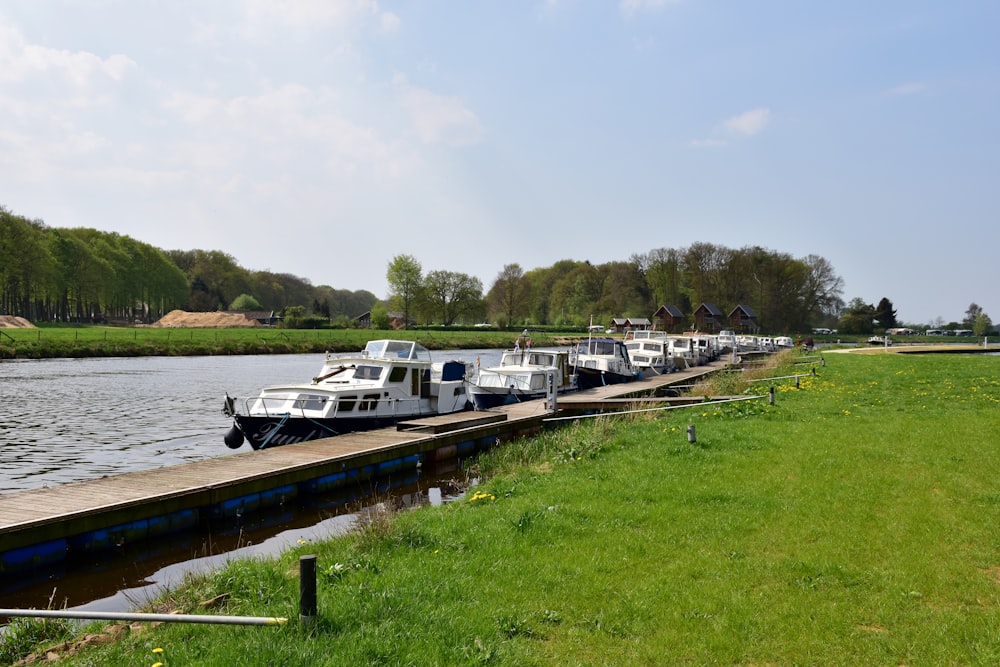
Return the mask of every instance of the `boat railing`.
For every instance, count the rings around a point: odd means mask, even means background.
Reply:
[[[257,397],[242,399],[242,413],[235,399],[230,399],[235,410],[234,414],[240,414],[246,416],[263,416],[269,418],[280,418],[287,414],[306,419],[318,417],[315,412],[319,409],[325,409],[328,403],[333,403],[333,411],[322,414],[322,418],[334,418],[348,412],[354,416],[362,418],[372,416],[394,416],[399,413],[401,406],[415,403],[419,404],[420,397],[416,396],[399,398],[395,397],[386,398],[376,393],[345,397],[322,397],[318,396],[314,399],[306,399],[299,397]],[[410,414],[411,410],[403,413]]]

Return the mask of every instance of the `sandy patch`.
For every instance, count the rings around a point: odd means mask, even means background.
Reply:
[[[21,317],[14,316],[2,315],[0,318],[0,328],[37,328],[31,322]]]

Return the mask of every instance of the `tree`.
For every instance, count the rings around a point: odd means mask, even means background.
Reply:
[[[462,315],[476,314],[482,307],[482,285],[479,279],[466,274],[447,271],[432,271],[425,278],[423,284],[423,295],[428,312],[442,324],[451,325]]]
[[[528,307],[527,298],[530,288],[519,263],[505,265],[496,278],[487,296],[487,300],[492,310],[499,314],[497,318],[499,326],[508,326],[525,313]]]
[[[892,302],[887,298],[883,297],[875,308],[874,319],[878,321],[880,327],[884,329],[894,328],[898,325],[896,317],[896,312],[893,308]]]
[[[258,311],[262,309],[261,304],[251,295],[244,293],[237,296],[229,306],[228,310],[235,311]]]
[[[973,301],[965,312],[965,316],[962,322],[965,328],[973,329],[977,319],[983,313],[983,309],[974,302]]]
[[[851,334],[871,334],[874,330],[873,320],[875,316],[875,307],[870,304],[865,303],[861,298],[855,297],[848,305],[840,321],[839,329],[842,333]]]
[[[984,336],[989,332],[992,327],[992,322],[990,317],[984,312],[981,309],[972,326],[972,329],[975,336]]]
[[[391,292],[389,296],[390,305],[403,312],[404,328],[408,327],[412,308],[421,291],[423,280],[421,265],[412,255],[396,255],[389,263],[386,277]]]

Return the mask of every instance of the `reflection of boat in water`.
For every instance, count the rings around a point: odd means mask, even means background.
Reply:
[[[248,399],[246,409],[241,412],[234,399],[227,396],[224,412],[234,418],[234,425],[226,435],[226,445],[237,449],[246,438],[254,449],[327,437],[341,433],[390,426],[403,419],[424,415],[445,414],[465,410],[469,406],[465,383],[472,366],[462,361],[433,362],[429,351],[417,342],[393,340],[373,340],[359,353],[327,355],[320,373],[308,383],[281,385],[264,388],[256,399]]]
[[[670,338],[665,331],[638,330],[628,333],[624,342],[630,360],[639,373],[648,371],[652,374],[662,374],[671,372],[676,369],[671,350]]]
[[[506,404],[547,397],[550,375],[557,394],[576,389],[576,377],[570,374],[568,353],[551,350],[524,348],[519,347],[503,351],[499,365],[478,370],[476,374],[468,383],[468,392],[475,409],[486,409]]]
[[[608,338],[595,338],[579,342],[570,357],[570,363],[578,377],[577,381],[580,389],[629,382],[637,379],[638,373],[630,358],[623,342]]]

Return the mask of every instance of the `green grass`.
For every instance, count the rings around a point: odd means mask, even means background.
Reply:
[[[728,664],[919,665],[1000,664],[1000,359],[991,356],[830,355],[817,377],[779,386],[774,407],[765,400],[666,412],[658,416],[595,420],[499,447],[476,463],[485,480],[460,502],[377,517],[366,528],[344,538],[303,546],[275,561],[239,561],[174,593],[171,603],[186,609],[223,592],[231,595],[222,613],[297,617],[297,559],[306,552],[319,555],[320,617],[314,627],[250,628],[169,625],[66,659],[72,666],[153,664],[152,647],[162,647],[164,665],[373,665]],[[687,443],[687,424],[697,427],[697,444]]]
[[[400,331],[361,329],[331,329],[309,330],[271,328],[134,328],[94,326],[90,327],[41,327],[33,329],[0,329],[0,358],[57,358],[128,356],[186,356],[197,355],[347,352],[362,349],[369,340],[377,338],[393,338],[419,341],[430,349],[491,348],[510,347],[517,333],[479,330],[421,329]],[[554,345],[558,333],[532,332],[533,341],[536,346]]]

